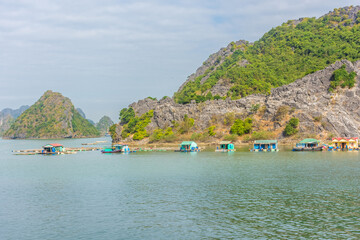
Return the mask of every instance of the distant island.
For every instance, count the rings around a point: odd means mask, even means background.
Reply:
[[[96,127],[101,134],[104,135],[108,134],[109,132],[110,127],[115,123],[111,120],[111,118],[107,116],[103,116],[99,121],[99,122],[95,124]]]
[[[243,40],[231,43],[210,56],[180,87],[173,97],[164,97],[159,100],[149,97],[132,104],[120,111],[119,122],[111,127],[110,131],[114,142],[123,141],[135,141],[143,143],[172,142],[182,140],[192,140],[206,142],[224,140],[235,141],[239,140],[248,141],[259,139],[277,139],[288,141],[309,137],[327,139],[338,136],[349,137],[360,135],[360,89],[359,85],[360,67],[360,6],[351,6],[333,10],[319,18],[303,18],[288,21],[264,34],[259,40],[253,43]]]
[[[9,129],[11,125],[23,112],[29,108],[29,106],[28,105],[24,105],[17,109],[6,108],[0,111],[0,136],[1,136]]]
[[[14,139],[43,139],[66,138],[100,137],[100,133],[93,124],[81,116],[81,115],[74,107],[70,99],[63,96],[59,93],[50,91],[45,92],[40,99],[26,110],[13,122],[8,130],[3,134],[3,138]]]

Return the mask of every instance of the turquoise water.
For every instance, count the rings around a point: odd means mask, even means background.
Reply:
[[[281,151],[277,153],[251,153],[247,151],[232,153],[201,152],[197,153],[147,152],[124,155],[103,155],[99,151],[89,152],[82,152],[72,155],[40,156],[12,156],[11,149],[36,148],[43,145],[49,141],[18,141],[0,140],[0,239],[225,239],[253,238],[294,239],[304,239],[308,238],[321,239],[360,239],[360,153],[334,152],[297,152]],[[54,141],[70,146],[80,146],[80,142],[92,142],[98,139]]]

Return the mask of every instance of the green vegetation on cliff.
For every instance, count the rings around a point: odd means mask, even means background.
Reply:
[[[260,39],[253,44],[242,44],[240,47],[233,43],[232,54],[225,59],[219,66],[212,66],[202,75],[198,77],[193,81],[189,81],[182,90],[174,94],[175,102],[184,104],[194,100],[201,102],[210,99],[215,99],[208,91],[221,79],[226,80],[231,87],[226,96],[235,99],[241,98],[254,93],[268,94],[272,88],[288,84],[308,74],[324,68],[337,60],[346,59],[353,61],[360,59],[360,14],[358,12],[354,19],[349,17],[353,7],[336,9],[332,12],[318,19],[312,18],[305,18],[297,21],[291,20],[269,31]],[[249,63],[245,66],[239,63],[246,60]],[[208,77],[202,84],[201,81],[204,77]]]
[[[126,124],[135,117],[135,113],[133,108],[131,107],[127,108],[124,108],[120,111],[119,118],[121,124]]]
[[[344,64],[341,68],[334,71],[330,84],[329,91],[332,92],[339,86],[340,86],[343,88],[347,87],[351,88],[354,87],[356,80],[355,81],[356,73],[354,72],[348,73]]]
[[[126,122],[121,133],[121,137],[124,139],[128,137],[132,134],[133,134],[133,140],[141,140],[145,138],[145,137],[149,137],[149,133],[145,129],[147,125],[151,122],[151,118],[153,117],[153,110],[148,111],[150,112],[145,113],[139,117],[136,116],[133,109],[129,108],[130,109],[125,109],[121,110],[120,115],[120,117],[121,123]]]
[[[151,135],[150,134],[149,141],[150,143],[162,141],[167,142],[172,142],[176,137],[174,133],[172,128],[170,127],[168,127],[168,128],[164,130],[162,129],[155,129]]]
[[[99,136],[99,133],[95,127],[88,121],[81,116],[74,107],[69,98],[64,97],[59,93],[47,91],[35,104],[21,114],[11,126],[9,130],[4,135],[5,138],[53,138],[76,137],[95,137]]]
[[[252,124],[253,120],[250,118],[246,118],[245,120],[239,119],[235,120],[235,121],[233,125],[230,130],[231,135],[232,134],[236,134],[239,136],[250,133],[252,129]]]
[[[297,133],[298,131],[297,126],[298,128],[299,123],[299,119],[297,118],[291,118],[287,124],[284,130],[284,135],[287,136],[291,136]]]

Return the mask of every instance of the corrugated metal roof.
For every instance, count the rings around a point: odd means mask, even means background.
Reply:
[[[298,143],[319,143],[320,141],[316,139],[309,138],[305,138],[307,139],[304,139]]]
[[[52,144],[48,144],[44,146],[60,147],[64,147],[63,146],[62,144],[54,143]]]
[[[346,137],[341,137],[337,138],[332,138],[332,141],[336,141],[337,139],[337,141],[344,140],[349,140],[347,141],[352,140],[356,140],[359,138],[357,137],[348,137],[350,138]]]
[[[230,141],[221,141],[220,144],[232,144],[232,142]]]
[[[277,144],[278,141],[276,140],[255,140],[255,142],[253,143],[258,144],[273,144],[273,143]]]
[[[184,141],[180,144],[183,145],[191,145],[191,144],[196,142],[191,141]]]

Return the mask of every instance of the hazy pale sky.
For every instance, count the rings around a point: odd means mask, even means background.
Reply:
[[[208,56],[231,42],[242,39],[252,41],[259,39],[264,33],[288,20],[303,17],[319,17],[336,8],[352,5],[359,5],[359,1],[319,0],[288,1],[284,0],[192,0],[174,1],[150,0],[146,1],[84,0],[63,0],[59,1],[41,0],[0,0],[0,110],[7,107],[17,108],[21,105],[31,105],[47,90],[57,91],[70,98],[76,107],[81,107],[88,117],[97,122],[104,114],[117,121],[119,111],[133,102],[148,96],[160,98],[166,95],[171,96],[186,79],[188,75],[194,72]]]

